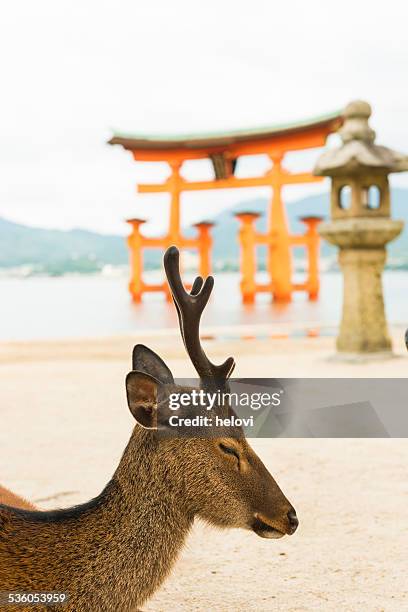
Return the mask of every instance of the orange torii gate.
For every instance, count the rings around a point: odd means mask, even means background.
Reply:
[[[156,238],[143,236],[140,229],[145,219],[136,218],[127,220],[133,228],[128,240],[131,256],[131,277],[129,289],[135,301],[140,301],[145,291],[163,291],[168,295],[166,283],[147,285],[143,280],[143,262],[142,253],[144,248],[160,247],[164,249],[173,244],[181,248],[197,249],[199,254],[199,273],[206,277],[211,271],[211,222],[197,223],[197,238],[187,238],[182,235],[180,223],[180,196],[182,192],[243,187],[270,187],[272,192],[267,232],[263,235],[255,230],[254,221],[260,215],[249,212],[243,212],[236,215],[242,225],[239,234],[241,250],[241,290],[244,303],[254,302],[256,292],[270,292],[277,301],[290,301],[293,291],[302,290],[307,291],[310,299],[315,299],[319,291],[318,262],[319,237],[317,230],[319,217],[302,217],[307,229],[304,235],[291,235],[288,227],[285,208],[282,197],[283,185],[316,182],[322,180],[308,172],[292,173],[284,168],[283,161],[285,153],[323,146],[328,135],[341,125],[341,112],[301,122],[258,129],[200,135],[156,136],[115,134],[108,144],[118,144],[131,151],[136,161],[153,162],[167,162],[170,168],[170,176],[161,184],[138,184],[138,193],[168,193],[170,197],[169,229],[166,235]],[[239,156],[266,154],[272,162],[272,168],[260,177],[235,177],[235,169]],[[210,158],[214,171],[214,180],[187,181],[179,173],[184,161]],[[291,248],[302,244],[307,249],[309,265],[307,280],[299,285],[292,282]],[[256,282],[256,245],[268,245],[267,268],[270,282],[263,285]]]

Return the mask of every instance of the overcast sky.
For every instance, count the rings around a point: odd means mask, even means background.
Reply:
[[[165,168],[138,167],[122,148],[105,145],[114,128],[126,131],[153,132],[178,132],[250,127],[303,118],[338,109],[353,98],[365,98],[375,107],[371,125],[376,129],[380,143],[408,152],[407,22],[408,3],[391,0],[379,3],[317,0],[274,2],[270,0],[84,0],[77,2],[62,0],[6,0],[2,5],[0,24],[0,47],[1,67],[0,216],[32,225],[63,228],[84,227],[108,233],[127,232],[123,219],[129,216],[150,216],[150,231],[162,230],[166,200],[161,196],[138,196],[135,192],[135,179],[152,180],[165,176]],[[184,220],[191,222],[259,192],[251,190],[189,195],[183,201]],[[289,200],[326,187],[321,185],[293,188],[286,193]],[[313,154],[303,160],[295,158],[287,162],[295,167],[313,163]],[[203,166],[187,174],[192,177],[209,171]],[[408,186],[407,176],[400,176],[394,183]],[[248,165],[246,172],[262,169],[262,160],[257,167]]]

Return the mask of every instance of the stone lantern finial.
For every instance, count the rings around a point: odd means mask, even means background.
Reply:
[[[371,107],[366,101],[354,101],[347,105],[343,113],[344,122],[339,131],[343,143],[340,147],[326,150],[318,159],[314,170],[315,174],[323,176],[333,176],[349,175],[353,172],[359,173],[363,170],[384,173],[408,171],[408,156],[381,145],[375,143],[375,132],[369,125],[368,121],[371,115]]]
[[[337,341],[337,348],[340,354],[358,356],[382,353],[391,354],[391,341],[389,337],[385,315],[381,275],[386,259],[386,245],[400,234],[404,222],[391,219],[390,193],[388,177],[390,173],[408,170],[408,157],[389,148],[375,144],[375,133],[367,123],[371,115],[371,106],[365,101],[354,101],[347,105],[343,114],[344,122],[339,132],[343,142],[342,146],[324,151],[316,163],[315,174],[331,177],[331,221],[321,224],[318,231],[327,241],[339,247],[339,261],[343,274],[343,310],[340,331]]]
[[[369,125],[368,120],[372,113],[371,105],[365,101],[357,100],[348,104],[344,110],[343,114],[344,120],[343,126],[340,128],[339,132],[344,144],[352,140],[360,140],[369,143],[373,143],[375,139],[376,133]]]

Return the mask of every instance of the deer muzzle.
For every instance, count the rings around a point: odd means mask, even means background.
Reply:
[[[264,538],[274,539],[278,539],[286,535],[292,535],[296,530],[299,524],[295,509],[291,508],[283,519],[275,520],[271,520],[261,513],[255,513],[252,528],[257,535]]]

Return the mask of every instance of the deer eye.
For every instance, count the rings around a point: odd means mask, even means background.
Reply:
[[[240,461],[240,457],[237,451],[234,449],[220,442],[219,447],[223,452],[223,453],[234,456],[237,460],[238,462]]]

